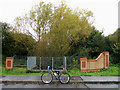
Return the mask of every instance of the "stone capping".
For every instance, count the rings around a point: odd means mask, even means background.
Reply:
[[[13,57],[6,57],[6,59],[13,59]]]

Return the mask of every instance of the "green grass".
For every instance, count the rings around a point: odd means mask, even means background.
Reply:
[[[67,71],[69,72],[71,76],[120,76],[120,68],[119,70],[120,66],[119,68],[120,64],[119,62],[119,64],[115,64],[109,65],[111,66],[107,69],[104,69],[99,71],[95,71],[85,72],[79,72],[81,71],[77,69],[75,70],[71,70]]]
[[[2,75],[2,67],[0,65],[0,75]]]
[[[70,70],[67,72],[69,72],[71,76],[120,76],[120,74],[118,72],[118,67],[113,67],[113,66],[105,70],[96,71],[84,72],[80,72],[80,70]]]
[[[26,73],[26,67],[13,67],[13,70],[6,70],[4,65],[3,67],[2,65],[2,75],[42,75],[42,73]]]
[[[114,64],[110,65],[110,67],[109,68],[105,70],[104,68],[104,70],[96,71],[84,72],[80,72],[80,70],[79,69],[69,70],[68,69],[68,73],[72,76],[120,76],[119,68],[120,64],[120,63],[118,64]],[[43,73],[26,73],[26,67],[14,67],[12,71],[10,70],[6,70],[4,65],[3,67],[2,65],[2,75],[40,75]]]

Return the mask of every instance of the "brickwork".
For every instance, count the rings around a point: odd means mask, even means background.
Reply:
[[[6,57],[6,69],[14,70],[13,69],[13,57]]]
[[[94,59],[90,60],[87,60],[87,58],[80,58],[81,66],[81,71],[97,71],[105,68],[106,70],[109,66],[109,52],[102,52],[97,58],[93,60]]]

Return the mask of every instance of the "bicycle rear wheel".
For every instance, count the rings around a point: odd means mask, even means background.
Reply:
[[[60,78],[59,76],[59,81],[63,84],[65,84],[69,82],[70,80],[70,75],[67,73],[61,73]]]
[[[41,77],[42,82],[46,84],[48,84],[52,82],[53,78],[52,74],[47,72],[45,73],[43,73]]]

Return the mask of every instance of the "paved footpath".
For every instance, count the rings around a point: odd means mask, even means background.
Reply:
[[[118,89],[119,88],[120,89],[119,85],[120,87],[120,84],[7,84],[9,85],[2,84],[2,86],[1,84],[2,88],[84,88],[89,90],[93,88],[114,88]]]
[[[5,75],[4,77],[3,75],[1,79],[0,77],[0,81],[2,81],[2,83],[0,85],[4,88],[22,88],[20,87],[25,88],[120,88],[119,85],[120,87],[120,77],[110,76],[72,76],[69,84],[60,84],[57,79],[56,81],[54,77],[52,84],[51,82],[51,84],[43,84],[41,81],[41,76],[35,76],[19,75]]]
[[[120,77],[115,76],[117,77],[113,76],[71,76],[71,78],[70,82],[76,82],[80,83],[78,82],[83,83],[93,83],[91,82],[95,83],[93,82],[100,82],[98,83],[102,82],[100,83],[104,82],[108,83],[106,82],[111,83],[120,83]],[[30,76],[26,75],[4,75],[4,77],[3,75],[1,79],[0,77],[0,81],[5,82],[9,81],[16,82],[14,81],[18,82],[16,81],[20,82],[18,81],[29,82],[41,82],[41,76],[32,76],[28,75]],[[54,77],[53,80],[53,81],[57,81]]]
[[[106,82],[111,83],[109,82],[114,83],[120,83],[120,77],[116,76],[80,76],[83,80],[83,82],[104,82],[108,83]]]
[[[30,76],[26,75],[8,75],[6,76],[2,76],[2,78],[0,80],[2,80],[2,82],[22,82],[20,83],[24,82],[22,83],[29,82],[27,83],[37,82],[41,82],[41,76],[32,76],[28,75]],[[83,82],[82,78],[79,76],[72,76],[70,81],[71,83],[76,82]],[[55,79],[55,77],[53,77],[53,82],[59,81]]]

